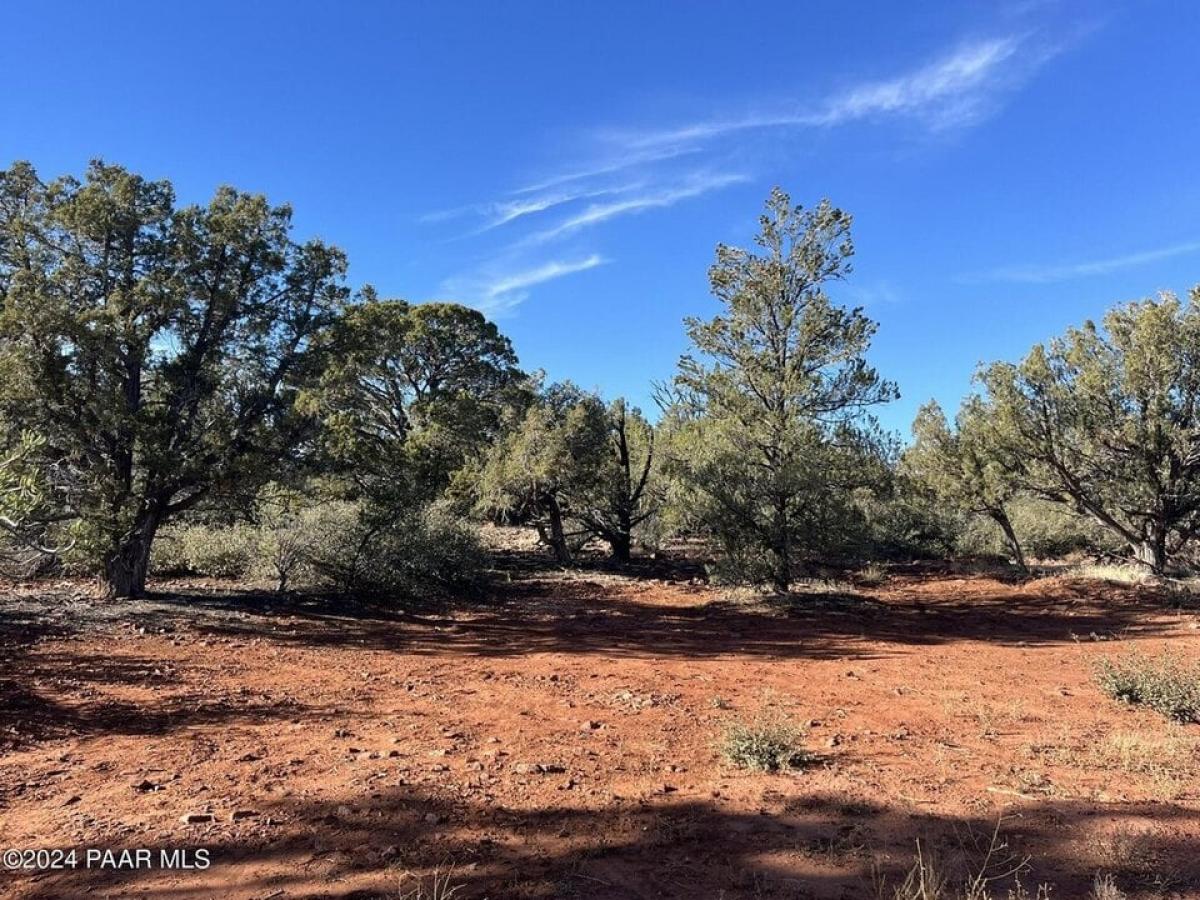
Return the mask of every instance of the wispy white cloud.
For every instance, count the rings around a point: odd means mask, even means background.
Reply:
[[[530,288],[546,282],[603,265],[607,260],[597,253],[577,260],[551,260],[532,267],[511,271],[492,271],[479,275],[449,279],[442,286],[442,293],[492,316],[499,316],[511,311],[528,298]]]
[[[883,115],[918,115],[938,126],[967,123],[984,107],[994,92],[1009,86],[1015,73],[1009,67],[1019,59],[1025,72],[1050,58],[1045,49],[1028,49],[1025,39],[1013,35],[965,44],[947,56],[909,73],[893,79],[860,85],[833,98],[814,120],[820,125],[833,125]],[[1022,59],[1019,52],[1025,47],[1027,55]]]
[[[491,265],[443,283],[443,291],[493,314],[507,313],[524,301],[537,284],[598,266],[606,261],[597,253],[572,260],[537,261],[534,249],[566,237],[577,237],[599,224],[669,206],[747,180],[746,160],[753,157],[754,145],[732,140],[751,131],[828,129],[857,122],[891,119],[916,120],[932,131],[965,126],[981,120],[1059,50],[1034,32],[1005,34],[962,43],[949,52],[890,78],[860,81],[802,103],[794,100],[733,115],[715,116],[667,128],[607,130],[590,133],[583,156],[574,165],[530,182],[490,202],[430,214],[427,221],[473,216],[475,227],[465,235],[478,237],[501,228],[516,234]],[[882,288],[861,302],[887,302],[890,291]]]
[[[700,152],[700,147],[682,146],[669,146],[650,149],[638,152],[623,152],[618,156],[604,159],[530,183],[511,192],[515,195],[538,192],[573,182],[592,179]]]
[[[920,118],[936,128],[966,124],[979,118],[992,104],[998,94],[1018,83],[1054,55],[1057,49],[1022,35],[1007,35],[963,44],[949,54],[895,78],[862,82],[805,108],[710,119],[663,130],[608,132],[609,140],[635,150],[648,153],[652,148],[710,142],[738,132],[769,129],[835,126],[877,117],[904,116]]]
[[[1124,269],[1131,268],[1174,257],[1196,253],[1200,253],[1200,240],[1197,240],[1144,251],[1077,263],[1041,265],[1020,265],[999,268],[979,276],[967,277],[965,281],[1001,281],[1038,284],[1056,282],[1103,275]]]
[[[540,243],[574,233],[586,227],[593,226],[617,217],[641,212],[651,209],[669,207],[682,200],[692,198],[734,184],[749,181],[749,176],[743,174],[723,173],[696,173],[680,185],[637,195],[625,200],[591,204],[582,210],[549,228],[535,233],[526,240],[530,243]]]
[[[628,184],[600,187],[579,187],[574,189],[540,193],[530,196],[516,195],[511,199],[468,205],[426,214],[419,218],[424,222],[441,222],[469,216],[486,218],[485,223],[468,234],[481,234],[525,217],[548,211],[558,207],[587,199],[630,192],[643,186],[640,181]]]

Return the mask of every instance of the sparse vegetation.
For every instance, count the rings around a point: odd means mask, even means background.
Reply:
[[[455,883],[456,869],[451,866],[445,870],[436,869],[427,876],[414,875],[410,873],[403,873],[400,877],[400,888],[397,896],[398,900],[453,900],[465,886],[460,883]]]
[[[277,591],[300,587],[319,591],[355,592],[379,598],[408,599],[430,592],[470,593],[481,585],[484,560],[475,530],[441,507],[433,507],[387,521],[377,521],[363,505],[336,499],[280,511],[274,498],[256,523],[201,524],[165,529],[152,560],[153,571],[272,582]]]
[[[873,562],[865,566],[855,574],[854,579],[857,583],[863,586],[878,586],[884,583],[887,578],[887,568],[881,564]]]
[[[1114,878],[1111,874],[1105,874],[1097,873],[1094,880],[1090,900],[1127,900],[1127,894],[1118,887]]]
[[[1145,567],[1128,564],[1120,564],[1116,563],[1104,564],[1093,563],[1074,566],[1068,571],[1071,576],[1085,579],[1110,582],[1120,584],[1143,584],[1153,580],[1154,576]]]
[[[802,744],[803,732],[785,722],[757,720],[751,723],[731,722],[725,728],[719,744],[720,752],[727,762],[739,768],[770,772],[801,767],[811,761],[812,757]]]
[[[1175,654],[1167,652],[1152,657],[1134,651],[1121,659],[1105,658],[1098,663],[1096,677],[1099,687],[1109,696],[1126,703],[1145,706],[1175,721],[1183,723],[1200,722],[1200,663],[1186,661]]]
[[[1022,883],[1022,875],[1028,870],[1029,859],[1013,851],[1000,833],[1002,818],[986,838],[980,840],[971,830],[961,836],[957,854],[962,860],[956,865],[951,865],[946,858],[931,850],[918,839],[913,863],[899,884],[891,886],[876,866],[873,879],[877,900],[1049,900],[1052,894],[1051,885],[1041,884],[1032,892]]]

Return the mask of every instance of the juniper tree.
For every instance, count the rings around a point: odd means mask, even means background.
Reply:
[[[993,444],[987,440],[984,429],[987,412],[977,397],[964,403],[957,416],[954,429],[950,427],[940,406],[935,402],[928,403],[919,410],[912,428],[914,442],[902,458],[902,469],[940,502],[956,510],[986,516],[998,526],[1018,567],[1027,570],[1024,554],[1006,508],[1016,494],[1015,482]]]
[[[1044,498],[1064,503],[1103,526],[1129,547],[1131,556],[1157,574],[1200,530],[1200,286],[1185,303],[1172,294],[1114,307],[1104,318],[1102,328],[1090,321],[1045,345],[1037,344],[1020,364],[996,363],[982,370],[979,379],[985,391],[987,435],[1021,487]]]
[[[599,478],[586,480],[581,484],[591,489],[591,494],[572,498],[582,524],[594,534],[610,545],[612,558],[618,562],[628,562],[631,557],[634,530],[657,513],[660,503],[658,487],[655,477],[655,435],[653,427],[637,408],[631,408],[623,398],[619,398],[609,405],[607,412],[607,454],[601,464]]]
[[[517,415],[488,453],[478,481],[479,509],[533,522],[558,561],[566,566],[573,561],[572,538],[586,537],[590,532],[582,525],[572,534],[569,522],[576,519],[582,498],[596,497],[601,488],[606,461],[609,423],[604,405],[596,395],[585,393],[569,383],[552,385],[522,414]]]
[[[318,386],[306,394],[303,407],[321,421],[327,450],[340,468],[371,501],[387,506],[425,503],[445,487],[456,470],[485,450],[496,437],[506,409],[528,403],[528,378],[520,371],[509,339],[479,312],[451,303],[410,304],[401,300],[378,300],[368,289],[364,302],[351,306],[328,334],[329,363]]]
[[[171,183],[147,180],[120,167],[94,161],[82,181],[69,177],[44,182],[29,164],[18,163],[0,175],[0,421],[38,434],[40,465],[54,468],[56,517],[70,519],[72,537],[95,554],[110,595],[138,595],[144,591],[151,546],[160,525],[220,489],[244,489],[269,478],[274,467],[298,447],[291,404],[310,365],[311,339],[327,326],[346,299],[344,255],[319,241],[297,243],[291,239],[291,209],[225,186],[205,206],[177,207]]]
[[[872,442],[867,408],[896,397],[895,387],[877,374],[864,358],[876,326],[860,309],[839,307],[826,295],[825,286],[848,275],[853,248],[850,232],[851,217],[825,200],[811,210],[792,206],[788,195],[776,188],[768,199],[756,241],[759,253],[719,244],[709,275],[712,292],[724,309],[710,321],[685,320],[696,354],[683,356],[675,382],[677,394],[693,407],[694,453],[680,457],[683,475],[713,509],[709,524],[729,553],[755,550],[767,556],[770,580],[780,592],[789,589],[799,558],[820,550],[833,536],[848,509],[850,493],[866,475],[858,460]]]

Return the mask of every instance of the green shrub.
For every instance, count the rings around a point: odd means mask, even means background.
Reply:
[[[877,496],[865,491],[858,500],[867,524],[861,553],[869,559],[908,560],[946,557],[953,549],[964,524],[962,515],[943,504],[922,495],[902,482],[890,495]]]
[[[772,570],[772,562],[770,558],[755,547],[738,547],[727,541],[720,552],[706,567],[707,573],[712,584],[720,586],[747,585],[761,585],[770,581]]]
[[[321,535],[310,555],[312,568],[320,584],[335,590],[396,597],[417,598],[431,593],[469,591],[481,585],[485,559],[476,531],[440,508],[415,511],[400,517],[389,519],[369,514],[353,503],[324,504],[314,517],[319,523],[315,528]]]
[[[750,723],[733,722],[726,727],[719,748],[722,755],[729,763],[740,768],[762,771],[777,771],[781,769],[800,767],[810,760],[810,754],[801,746],[802,732],[782,722]]]
[[[1090,553],[1118,549],[1110,534],[1089,518],[1077,514],[1064,504],[1033,497],[1021,496],[1010,502],[1008,512],[1011,522],[1026,553],[1033,558],[1046,559],[1059,559],[1073,554]]]
[[[1144,705],[1175,721],[1182,722],[1200,722],[1200,664],[1186,663],[1174,654],[1164,653],[1156,657],[1148,657],[1136,652],[1118,660],[1102,658],[1097,666],[1096,679],[1102,692],[1125,703]]]
[[[242,524],[217,526],[202,524],[194,524],[165,529],[156,538],[152,553],[152,570],[160,572],[186,572],[210,577],[231,578],[247,577],[255,566],[257,534],[253,527]]]
[[[1059,559],[1077,554],[1122,551],[1109,534],[1092,521],[1074,513],[1065,505],[1033,497],[1020,496],[1009,502],[1006,508],[1011,523],[1024,552],[1030,559]],[[958,554],[971,557],[1005,557],[1008,551],[999,527],[987,516],[972,516],[964,524],[955,546]]]
[[[260,496],[254,512],[257,523],[213,526],[200,524],[164,529],[155,544],[151,568],[158,573],[187,573],[216,577],[270,579],[279,590],[301,587],[398,599],[415,599],[432,594],[469,592],[482,584],[485,559],[476,531],[440,507],[414,510],[392,519],[347,500],[314,501],[272,486]]]

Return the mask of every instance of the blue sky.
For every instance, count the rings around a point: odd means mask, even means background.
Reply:
[[[1121,301],[1200,283],[1200,5],[1174,2],[1082,3],[611,2],[597,3],[90,3],[11,4],[3,13],[0,164],[29,158],[45,176],[78,171],[96,155],[174,182],[183,201],[202,201],[222,182],[294,204],[299,236],[319,235],[349,252],[354,283],[372,282],[387,297],[458,300],[488,311],[512,338],[524,365],[648,405],[652,381],[668,378],[686,345],[680,320],[716,312],[705,278],[716,242],[747,244],[768,189],[777,183],[806,205],[826,196],[855,215],[856,273],[833,294],[867,309],[881,326],[870,358],[904,395],[880,414],[885,424],[906,434],[914,410],[930,396],[954,407],[978,361],[1017,357],[1032,344]]]

